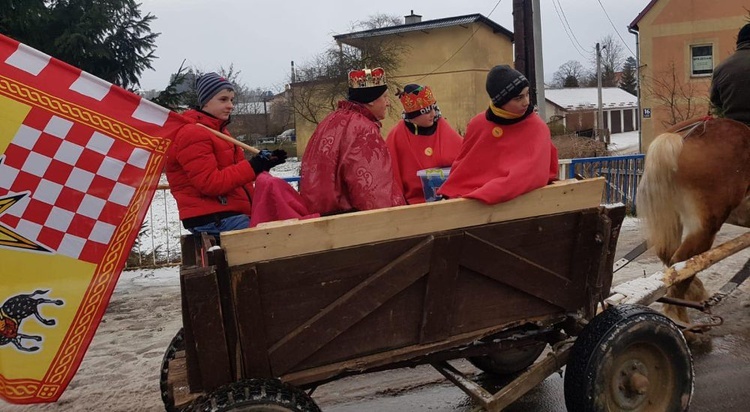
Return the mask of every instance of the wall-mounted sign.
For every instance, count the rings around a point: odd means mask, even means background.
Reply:
[[[644,108],[643,111],[643,116],[641,116],[645,119],[651,118],[651,108]]]

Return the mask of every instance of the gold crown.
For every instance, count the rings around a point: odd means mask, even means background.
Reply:
[[[386,79],[384,69],[379,67],[372,69],[366,69],[350,71],[348,75],[348,80],[349,88],[356,89],[374,87],[384,85],[386,85]]]

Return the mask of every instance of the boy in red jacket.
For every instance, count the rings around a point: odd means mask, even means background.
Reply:
[[[193,234],[206,233],[215,235],[225,231],[250,227],[252,184],[258,174],[286,161],[286,151],[278,150],[265,156],[257,155],[246,162],[242,149],[214,135],[208,128],[227,134],[226,128],[234,107],[235,88],[229,81],[215,73],[207,73],[197,78],[196,89],[198,98],[197,107],[182,114],[190,122],[179,130],[173,143],[168,149],[165,170],[172,194],[176,201],[183,226]]]
[[[549,128],[529,103],[529,82],[522,74],[506,65],[494,66],[487,75],[486,88],[492,102],[488,110],[475,116],[468,124],[461,152],[453,165],[449,177],[437,193],[449,198],[462,197],[478,199],[488,204],[504,202],[543,186],[557,178],[558,168],[557,150],[551,141]]]

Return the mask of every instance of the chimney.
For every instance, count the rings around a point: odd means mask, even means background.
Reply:
[[[422,17],[423,16],[414,14],[413,10],[411,10],[411,14],[406,16],[404,16],[404,22],[405,24],[409,24],[418,23],[422,21]]]

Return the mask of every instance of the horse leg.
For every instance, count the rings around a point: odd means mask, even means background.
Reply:
[[[732,224],[745,227],[750,227],[750,195],[742,201],[738,207],[734,209],[728,218],[726,223]]]

